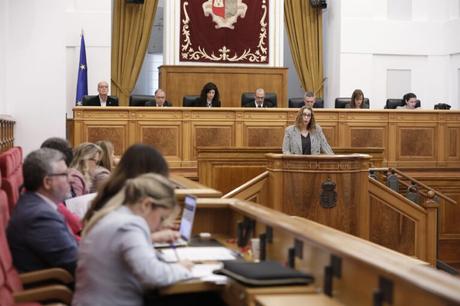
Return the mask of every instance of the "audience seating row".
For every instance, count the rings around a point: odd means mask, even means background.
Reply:
[[[9,210],[10,215],[19,197],[21,187],[23,183],[22,167],[23,153],[21,147],[14,147],[0,154],[0,162],[1,184],[1,189],[6,193],[8,204]]]

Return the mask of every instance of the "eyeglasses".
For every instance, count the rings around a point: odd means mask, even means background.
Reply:
[[[46,175],[50,177],[57,176],[64,176],[68,177],[69,175],[69,173],[67,172],[64,172],[60,173],[51,173]]]
[[[303,113],[302,115],[305,117],[312,117],[312,114],[310,113]]]

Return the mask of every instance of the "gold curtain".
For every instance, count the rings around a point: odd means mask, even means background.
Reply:
[[[150,37],[153,22],[158,2],[157,0],[145,0],[143,4],[127,4],[125,0],[115,0],[113,12],[112,47],[111,70],[111,81],[112,89],[111,94],[119,97],[120,105],[128,105],[129,96],[134,88],[144,60]]]
[[[285,0],[284,3],[285,24],[289,39],[291,52],[294,64],[301,83],[305,91],[313,91],[318,96],[323,96],[323,50],[322,27],[322,10],[318,8],[311,8],[310,1],[304,0]]]

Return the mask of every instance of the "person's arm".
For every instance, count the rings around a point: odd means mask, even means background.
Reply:
[[[321,152],[328,155],[333,155],[334,153],[327,141],[327,140],[321,128],[318,128],[318,134],[320,138],[320,152]]]
[[[180,264],[170,264],[163,262],[158,259],[150,241],[145,232],[141,227],[134,224],[130,224],[124,226],[116,237],[117,243],[123,259],[131,270],[133,274],[144,287],[157,287],[166,286],[191,277],[189,270]]]
[[[288,128],[286,128],[285,131],[285,133],[283,141],[282,150],[283,154],[293,154],[290,151],[290,134]]]
[[[58,214],[57,210],[54,214],[51,212],[45,212],[30,222],[29,229],[27,233],[27,244],[40,259],[51,267],[60,267],[65,269],[73,274],[76,266],[78,249],[77,242],[64,221]]]

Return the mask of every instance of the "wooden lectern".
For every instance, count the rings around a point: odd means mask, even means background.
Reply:
[[[267,154],[268,164],[267,169],[269,173],[268,186],[268,206],[274,209],[290,215],[303,217],[316,222],[321,223],[365,239],[369,239],[369,206],[368,183],[368,173],[370,156],[362,154],[342,155],[297,155]]]

